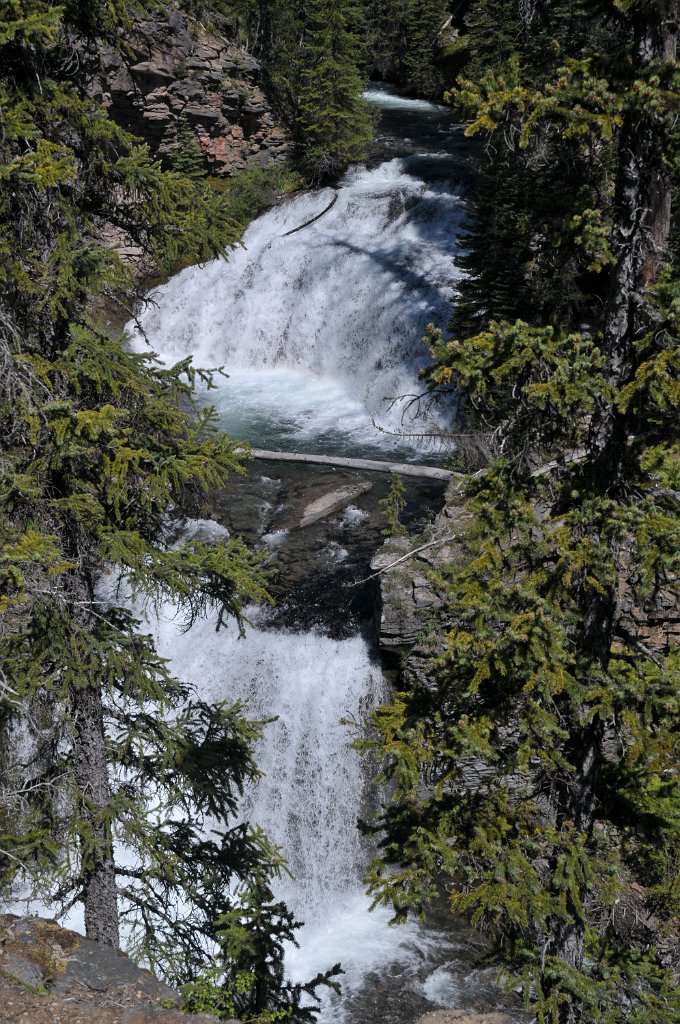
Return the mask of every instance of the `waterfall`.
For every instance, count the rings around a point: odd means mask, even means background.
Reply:
[[[300,633],[267,629],[255,611],[245,637],[240,637],[234,625],[217,633],[212,622],[201,620],[182,634],[169,605],[150,621],[160,653],[171,661],[175,674],[199,682],[203,698],[243,702],[248,718],[276,719],[268,724],[255,756],[265,776],[246,793],[242,806],[243,817],[262,828],[285,853],[291,875],[283,874],[275,886],[277,898],[282,898],[304,926],[300,934],[300,947],[287,950],[287,969],[293,980],[305,981],[340,960],[344,969],[343,988],[351,994],[370,971],[421,960],[433,941],[415,923],[396,931],[389,927],[387,910],[371,912],[361,882],[371,853],[361,843],[355,823],[368,793],[360,757],[351,747],[357,726],[385,695],[383,676],[363,637],[337,641],[316,632]],[[342,1019],[342,1004],[329,993],[323,1020]]]
[[[227,432],[262,447],[304,447],[342,453],[349,450],[394,449],[394,438],[380,433],[373,422],[391,431],[414,430],[407,413],[409,398],[422,390],[416,377],[429,358],[422,340],[428,322],[446,323],[453,287],[459,274],[454,264],[462,207],[459,195],[446,179],[423,180],[418,160],[448,161],[447,153],[418,154],[390,159],[373,168],[352,168],[340,183],[335,204],[315,222],[292,234],[287,233],[324,211],[333,197],[331,188],[301,195],[269,211],[248,227],[242,248],[205,266],[188,268],[155,291],[138,321],[149,344],[166,361],[192,356],[197,366],[223,366],[230,377],[211,395]],[[132,344],[142,349],[147,344],[137,327],[131,328]]]
[[[395,437],[382,431],[413,430],[408,418],[411,396],[419,392],[418,373],[428,359],[421,339],[430,320],[445,326],[458,273],[455,261],[463,205],[453,177],[461,140],[451,112],[423,101],[405,100],[375,86],[366,97],[382,110],[379,135],[381,163],[349,169],[336,191],[328,189],[297,196],[256,219],[231,257],[184,271],[156,290],[136,325],[129,326],[131,344],[140,351],[150,346],[166,362],[192,355],[197,366],[222,366],[228,375],[209,396],[229,434],[263,448],[318,450],[339,454],[394,455]],[[279,879],[276,893],[304,923],[298,948],[288,949],[286,967],[293,980],[305,981],[340,960],[345,971],[342,1000],[328,994],[320,1020],[411,1022],[433,1006],[497,1005],[489,979],[471,971],[474,959],[458,937],[413,922],[391,929],[387,909],[370,910],[362,881],[373,853],[360,840],[355,823],[372,799],[364,767],[350,744],[368,713],[386,696],[384,678],[366,640],[358,634],[339,641],[318,630],[296,632],[274,627],[256,613],[244,639],[233,626],[216,634],[213,623],[197,622],[183,635],[168,609],[150,624],[175,674],[194,684],[203,698],[242,701],[249,718],[272,718],[256,756],[265,777],[246,794],[242,814],[280,846],[292,873]],[[320,545],[312,571],[326,581],[330,546]],[[286,530],[267,538],[276,551],[290,542]],[[417,441],[400,458],[419,458]],[[205,522],[189,529],[210,529]]]

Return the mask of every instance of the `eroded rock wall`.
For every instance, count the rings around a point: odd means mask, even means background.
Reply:
[[[148,142],[155,154],[167,160],[175,147],[178,129],[183,118],[193,128],[209,169],[217,175],[226,176],[243,169],[284,161],[290,155],[291,145],[288,135],[277,119],[261,86],[260,64],[251,55],[214,31],[208,31],[176,9],[158,17],[138,19],[126,32],[121,49],[105,48],[101,54],[101,71],[93,85],[93,93],[120,125]]]

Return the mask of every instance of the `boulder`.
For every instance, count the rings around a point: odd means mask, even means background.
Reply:
[[[290,531],[303,529],[322,519],[348,506],[373,487],[371,482],[353,475],[352,474],[324,474],[311,478],[305,477],[286,490],[282,496],[282,502],[269,530],[285,530]]]
[[[418,643],[428,623],[435,619],[443,601],[436,584],[436,571],[458,557],[460,547],[457,538],[463,525],[462,482],[454,478],[447,490],[445,507],[421,538],[399,536],[388,538],[371,561],[371,570],[378,575],[379,584],[376,612],[376,624],[381,652],[390,660],[400,660],[412,651],[409,666],[418,664],[419,651],[427,662],[434,653],[427,642]]]
[[[181,1011],[182,997],[172,988],[154,977],[150,971],[137,967],[126,955],[60,926],[56,922],[35,918],[22,918],[0,914],[0,998],[2,1005],[0,1016],[4,1024],[215,1024],[216,1018],[209,1014],[188,1015]]]

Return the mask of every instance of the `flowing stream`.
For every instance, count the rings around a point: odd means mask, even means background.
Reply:
[[[341,182],[331,209],[299,231],[293,230],[325,211],[335,194],[327,189],[297,196],[263,215],[247,229],[244,245],[225,260],[186,270],[155,291],[131,342],[140,349],[149,345],[168,362],[191,354],[199,366],[223,366],[228,375],[210,395],[226,431],[259,447],[405,460],[432,459],[418,439],[395,436],[415,433],[408,396],[418,393],[417,374],[427,355],[421,340],[429,320],[444,325],[457,275],[455,260],[462,213],[461,184],[468,173],[469,151],[448,109],[398,97],[378,85],[367,94],[379,117],[376,148],[367,164],[350,169]],[[374,497],[360,501],[319,530],[300,531],[293,559],[301,576],[289,576],[283,603],[294,608],[288,620],[258,615],[242,640],[233,627],[215,634],[213,623],[200,623],[183,635],[173,622],[171,608],[153,624],[162,654],[169,657],[177,674],[192,680],[207,697],[243,701],[251,718],[273,718],[257,758],[266,776],[247,797],[246,815],[269,833],[288,859],[293,877],[282,878],[279,893],[305,926],[286,963],[293,979],[305,980],[339,960],[346,971],[342,997],[326,996],[321,1020],[410,1022],[434,1007],[496,1008],[504,1002],[488,973],[474,969],[476,956],[463,931],[452,935],[433,922],[391,928],[387,910],[371,911],[361,882],[372,854],[357,834],[356,821],[379,798],[367,783],[367,770],[349,745],[357,731],[340,720],[359,723],[388,693],[366,622],[366,603],[349,612],[350,590],[342,591],[333,572],[342,563],[356,577],[366,570],[366,543],[374,550],[380,541]],[[262,476],[257,466],[250,475],[259,489],[246,507],[237,489],[217,501],[215,517],[261,541],[279,502],[284,468],[270,463]],[[283,529],[265,538],[275,554],[294,542]],[[316,604],[305,588],[311,578],[316,587]],[[299,609],[315,605],[310,622]],[[413,507],[428,500],[418,491]]]

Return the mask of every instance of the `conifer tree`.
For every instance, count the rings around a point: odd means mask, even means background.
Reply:
[[[334,4],[326,0],[286,3],[282,0],[262,0],[258,16],[258,39],[257,54],[262,61],[264,76],[272,96],[295,139],[299,166],[310,181],[335,180],[350,162],[363,158],[372,135],[368,108],[362,99],[364,54],[362,8],[355,0],[342,0]]]
[[[367,52],[371,73],[394,83],[415,95],[433,98],[441,98],[445,85],[442,66],[444,28],[450,21],[450,4],[443,0],[369,0],[365,4]]]
[[[366,47],[367,57],[372,74],[390,82],[401,83],[404,79],[403,61],[407,46],[407,21],[409,9],[409,0],[368,0],[364,3]]]
[[[322,180],[335,177],[348,163],[362,158],[372,135],[366,106],[361,97],[362,82],[358,67],[361,60],[361,12],[354,0],[311,0],[306,5],[304,59],[299,95],[298,140],[303,166],[313,179]]]
[[[442,82],[441,73],[437,66],[437,56],[440,32],[447,18],[447,4],[441,0],[409,0],[406,22],[406,45],[403,62],[404,84],[417,95],[428,97],[440,97],[442,90]]]
[[[87,935],[116,948],[123,920],[135,951],[174,982],[192,980],[212,961],[223,983],[239,992],[239,1012],[297,1012],[302,993],[266,965],[297,926],[286,908],[272,901],[269,883],[280,867],[280,856],[259,832],[235,821],[239,793],[258,774],[251,750],[261,727],[244,719],[240,707],[207,704],[171,673],[118,591],[144,602],[172,601],[188,622],[210,613],[219,624],[238,619],[244,602],[267,599],[261,561],[236,538],[220,544],[171,541],[199,494],[243,469],[243,455],[216,428],[212,413],[195,403],[195,385],[211,381],[185,361],[169,369],[101,333],[87,315],[92,296],[130,293],[131,273],[100,240],[105,224],[119,228],[162,267],[225,253],[239,236],[221,196],[176,170],[164,172],[145,147],[112,123],[87,93],[88,75],[96,68],[95,34],[115,43],[131,12],[124,0],[54,3],[49,0],[13,0],[0,9],[0,461],[0,750],[3,772],[0,794],[0,879],[5,892],[14,883],[30,884],[57,909],[82,904]],[[233,915],[240,904],[253,927]]]
[[[171,156],[173,169],[187,178],[197,181],[206,176],[207,170],[204,157],[194,130],[185,116],[179,120],[175,145]]]
[[[438,578],[447,604],[430,688],[415,680],[372,720],[394,797],[375,826],[383,848],[371,877],[372,893],[402,916],[434,899],[444,883],[454,911],[464,913],[491,938],[498,960],[521,981],[525,999],[541,1024],[671,1024],[680,1014],[680,994],[672,970],[677,963],[680,791],[677,769],[680,654],[667,633],[650,637],[640,620],[661,623],[680,599],[680,507],[678,471],[680,452],[680,285],[670,258],[671,176],[678,176],[677,2],[609,2],[578,6],[580,52],[566,56],[557,30],[539,71],[533,56],[463,84],[456,97],[473,115],[469,133],[485,132],[495,146],[541,147],[547,162],[567,143],[584,166],[578,207],[556,225],[548,251],[578,245],[582,270],[595,276],[602,303],[585,332],[556,316],[545,322],[491,320],[471,335],[446,339],[432,327],[432,386],[465,391],[469,418],[495,433],[501,457],[469,482],[466,556]],[[571,5],[543,3],[522,27],[545,33]],[[594,161],[602,168],[602,189],[593,193],[588,170]],[[564,207],[555,182],[552,191],[557,219]]]

